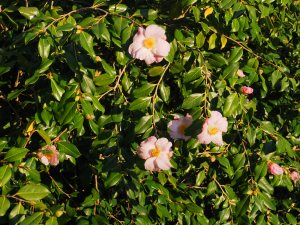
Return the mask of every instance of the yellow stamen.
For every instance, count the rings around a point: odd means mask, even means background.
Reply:
[[[158,157],[160,154],[160,150],[157,148],[153,148],[155,149],[152,149],[150,153],[151,157]]]
[[[208,131],[208,132],[210,135],[214,135],[219,132],[218,128],[214,127],[213,128],[209,128]]]
[[[152,38],[148,38],[146,39],[145,39],[143,43],[145,45],[143,46],[149,49],[153,49],[151,48],[155,47],[156,43],[154,39]]]
[[[178,132],[182,135],[184,135],[185,129],[188,127],[184,124],[181,124],[178,128]]]

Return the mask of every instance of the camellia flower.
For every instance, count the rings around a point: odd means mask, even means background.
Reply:
[[[172,143],[168,141],[169,140],[165,138],[161,138],[157,139],[156,137],[152,136],[147,139],[141,143],[137,151],[139,157],[146,160],[145,165],[145,169],[151,171],[167,170],[171,168],[170,158],[172,155]]]
[[[39,150],[39,153],[38,151],[37,155],[41,162],[45,165],[50,165],[54,166],[58,165],[59,161],[59,153],[54,145],[46,145],[46,146]]]
[[[253,88],[247,86],[243,86],[242,88],[241,86],[241,92],[246,95],[251,94],[252,94],[254,90],[253,89]]]
[[[269,172],[274,175],[280,175],[284,173],[284,169],[277,164],[273,162],[269,162],[268,165]]]
[[[207,119],[204,123],[202,128],[202,132],[197,136],[198,139],[201,144],[209,144],[211,141],[215,144],[220,146],[223,145],[222,132],[227,132],[228,122],[227,123],[227,118],[223,117],[221,113],[217,111],[212,111],[211,113],[211,117]]]
[[[168,131],[170,135],[174,140],[178,139],[182,139],[186,141],[190,139],[191,137],[185,135],[185,129],[191,125],[193,120],[192,119],[191,115],[188,114],[184,117],[175,116],[173,120],[168,123]]]
[[[300,178],[300,176],[298,172],[294,171],[289,174],[289,175],[292,180],[296,183]]]
[[[133,39],[133,43],[129,46],[129,52],[133,58],[136,58],[140,60],[145,60],[146,64],[150,64],[154,62],[158,62],[162,61],[164,57],[166,57],[169,53],[170,49],[170,45],[166,40],[165,30],[162,28],[156,25],[149,25],[146,29],[139,27],[138,31],[135,35]]]
[[[237,71],[237,75],[242,78],[246,76],[245,75],[242,70],[238,69]]]

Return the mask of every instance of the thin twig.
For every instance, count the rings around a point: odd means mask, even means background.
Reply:
[[[170,66],[170,63],[168,63],[168,64],[164,70],[157,84],[156,85],[154,93],[152,97],[152,125],[155,131],[156,134],[155,116],[155,106],[156,100],[158,93],[158,89],[160,85],[163,80],[163,78],[166,72]]]
[[[59,186],[55,180],[48,171],[48,174],[51,179],[59,191],[65,195],[69,198],[71,198],[70,195],[63,191]]]

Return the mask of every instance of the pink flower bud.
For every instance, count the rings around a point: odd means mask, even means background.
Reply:
[[[300,178],[300,176],[298,172],[294,171],[289,174],[289,175],[292,180],[296,183]]]
[[[273,162],[269,162],[268,165],[269,172],[274,175],[279,175],[283,174],[284,170],[284,169],[277,164]]]
[[[238,76],[242,78],[246,76],[245,75],[242,70],[238,69],[237,74]]]
[[[246,95],[254,93],[253,92],[253,88],[247,86],[243,86],[242,88],[241,86],[241,92]]]

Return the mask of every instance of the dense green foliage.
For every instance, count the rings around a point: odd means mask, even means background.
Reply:
[[[300,118],[299,17],[300,2],[292,0],[200,0],[127,0],[33,1],[2,0],[0,8],[0,218],[0,224],[144,224],[299,224],[300,212],[300,182],[293,182],[288,175],[293,171],[300,171]],[[179,140],[173,143],[172,169],[155,173],[144,170],[144,161],[137,156],[136,151],[141,142],[151,135],[169,138],[167,124],[176,114],[187,115],[192,115],[194,122],[185,132],[193,137],[188,141]],[[167,41],[171,43],[170,53],[162,62],[149,65],[128,55],[128,48],[139,26],[145,27],[150,24],[157,24],[166,30]],[[213,144],[201,145],[196,137],[201,131],[203,122],[213,109],[221,112],[228,120],[228,130],[223,136],[225,144],[220,147]],[[59,152],[60,161],[57,166],[43,165],[37,154],[45,145],[55,145]],[[272,175],[268,170],[269,161],[275,162],[285,169],[283,175]],[[243,95],[239,89],[243,86],[251,86],[254,90],[253,95]],[[242,78],[236,75],[240,68],[246,76]]]

